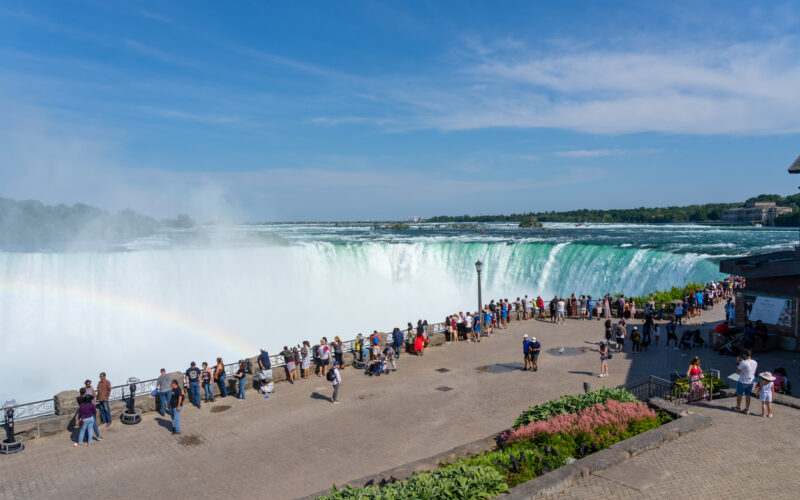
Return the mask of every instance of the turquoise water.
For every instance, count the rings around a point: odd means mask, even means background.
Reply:
[[[102,250],[65,252],[0,252],[0,341],[10,355],[0,366],[0,379],[15,382],[0,385],[0,399],[33,400],[47,398],[105,370],[114,384],[133,376],[145,379],[157,376],[159,368],[185,369],[189,361],[211,361],[221,355],[227,362],[256,354],[262,346],[276,354],[285,345],[337,335],[347,339],[375,330],[385,331],[422,319],[438,323],[447,314],[477,308],[476,259],[483,261],[483,299],[528,295],[625,293],[636,295],[685,283],[719,278],[719,258],[792,248],[796,240],[796,231],[692,226],[600,225],[546,225],[545,230],[521,230],[509,224],[485,224],[468,230],[421,224],[402,231],[373,230],[371,224],[279,224],[232,226],[163,232],[152,238],[119,242]],[[45,364],[58,364],[58,376],[44,381],[40,373],[29,369],[30,358]]]

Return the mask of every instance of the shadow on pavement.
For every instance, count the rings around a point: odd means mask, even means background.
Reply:
[[[331,398],[327,396],[321,394],[317,392],[312,392],[310,396],[312,399],[323,400],[329,402],[330,402]]]

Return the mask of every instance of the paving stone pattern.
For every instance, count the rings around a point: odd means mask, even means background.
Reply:
[[[797,498],[800,491],[800,476],[796,473],[800,460],[800,440],[795,436],[800,423],[800,410],[779,406],[773,408],[774,418],[766,419],[753,415],[747,416],[730,410],[731,399],[722,399],[709,404],[693,405],[692,412],[712,417],[711,425],[615,466],[610,474],[593,475],[561,493],[549,497],[554,499],[603,498],[660,499],[667,498],[717,499],[762,498]],[[644,489],[637,489],[636,485],[644,485]],[[666,476],[659,479],[658,473]]]
[[[354,479],[419,460],[506,429],[526,407],[569,393],[582,392],[584,380],[596,387],[615,386],[653,373],[665,376],[673,369],[684,371],[692,353],[652,348],[646,353],[617,355],[610,361],[610,378],[596,379],[600,356],[594,350],[572,356],[540,355],[538,373],[504,370],[488,371],[479,367],[520,363],[522,334],[536,335],[546,350],[555,347],[594,347],[603,335],[602,322],[573,320],[561,327],[545,321],[517,321],[484,342],[451,344],[428,350],[423,358],[402,354],[396,373],[372,378],[353,368],[344,369],[339,406],[328,403],[332,388],[324,379],[313,376],[295,384],[277,383],[275,396],[266,400],[251,391],[244,402],[230,397],[199,409],[185,407],[182,419],[183,437],[171,436],[169,419],[152,412],[144,415],[142,424],[127,427],[116,421],[110,429],[102,428],[103,441],[90,448],[73,448],[71,434],[65,433],[28,441],[24,453],[0,457],[0,499],[79,498],[238,498],[249,496],[272,499],[297,498]],[[658,468],[687,463],[687,455],[707,464],[718,462],[731,465],[718,480],[702,468],[688,466],[673,473],[668,482],[685,492],[710,479],[727,493],[718,498],[730,498],[743,487],[756,494],[756,482],[768,485],[765,494],[774,497],[788,491],[775,478],[790,481],[797,459],[772,460],[771,473],[757,468],[759,463],[795,449],[789,423],[789,412],[778,406],[775,418],[766,423],[749,416],[763,440],[747,437],[752,446],[726,457],[714,451],[743,431],[726,425],[714,425],[697,436],[710,436],[702,445],[661,458],[674,444],[670,444],[632,460],[653,460]],[[603,498],[640,493],[597,478],[590,478],[586,485]],[[800,380],[794,353],[773,353],[762,356],[769,369],[784,364],[793,380]],[[705,368],[732,369],[733,359],[718,357],[701,348]],[[224,412],[211,413],[212,407],[232,406]],[[662,491],[660,482],[645,492]],[[435,389],[446,386],[453,390],[442,392]],[[747,471],[762,471],[747,477]]]

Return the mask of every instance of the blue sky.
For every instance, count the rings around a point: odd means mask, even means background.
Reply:
[[[785,170],[800,152],[800,2],[225,2],[8,1],[0,6],[0,196],[57,203],[85,202],[113,210],[128,207],[160,217],[186,211],[201,219],[276,220],[408,218],[415,215],[502,213],[580,208],[616,208],[738,200],[763,192],[794,193],[797,183]]]

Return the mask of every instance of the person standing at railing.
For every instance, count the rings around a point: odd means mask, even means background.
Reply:
[[[392,346],[394,353],[394,357],[399,360],[400,353],[402,349],[403,344],[404,336],[398,327],[394,327],[392,334],[392,339],[393,343]]]
[[[170,386],[171,386],[170,397],[170,413],[173,423],[173,434],[181,434],[180,418],[181,406],[183,399],[183,393],[179,386],[178,380],[172,380]]]
[[[247,381],[245,364],[244,360],[239,360],[238,364],[238,368],[235,374],[238,384],[238,388],[237,397],[240,401],[245,399],[245,391],[246,381]],[[290,371],[293,375],[294,370]],[[291,362],[294,364],[294,361]]]
[[[301,377],[306,380],[309,376],[311,358],[310,345],[309,341],[305,340],[300,350],[301,364]]]
[[[209,367],[207,362],[202,362],[202,381],[204,392],[205,402],[214,402],[214,397],[212,381],[213,379],[213,370]]]
[[[319,371],[316,376],[326,376],[328,369],[328,365],[330,361],[330,349],[327,344],[327,340],[323,337],[320,342],[320,344],[318,347],[318,357]]]
[[[111,425],[111,419],[109,403],[111,388],[111,383],[107,380],[105,372],[100,372],[99,377],[100,379],[97,386],[97,404],[100,411],[100,415],[101,423],[105,423],[107,427]]]
[[[220,390],[220,396],[223,398],[227,397],[227,388],[225,383],[226,377],[225,369],[222,357],[218,357],[217,362],[214,373],[214,378],[218,385]]]
[[[190,402],[198,408],[201,407],[199,391],[199,387],[201,376],[201,371],[196,367],[196,363],[192,361],[189,368],[185,372],[184,378],[185,385],[188,386],[189,392]]]
[[[339,362],[340,369],[344,370],[343,359],[344,344],[339,336],[335,336],[333,344],[334,355],[335,361]]]
[[[287,380],[290,384],[294,384],[295,370],[295,364],[294,355],[293,351],[288,348],[288,346],[284,346],[284,350],[280,353],[283,356],[285,365]]]
[[[163,367],[160,371],[160,375],[157,380],[157,386],[160,405],[159,412],[161,416],[165,416],[167,411],[171,388],[171,381],[170,376],[166,374],[166,371]]]

